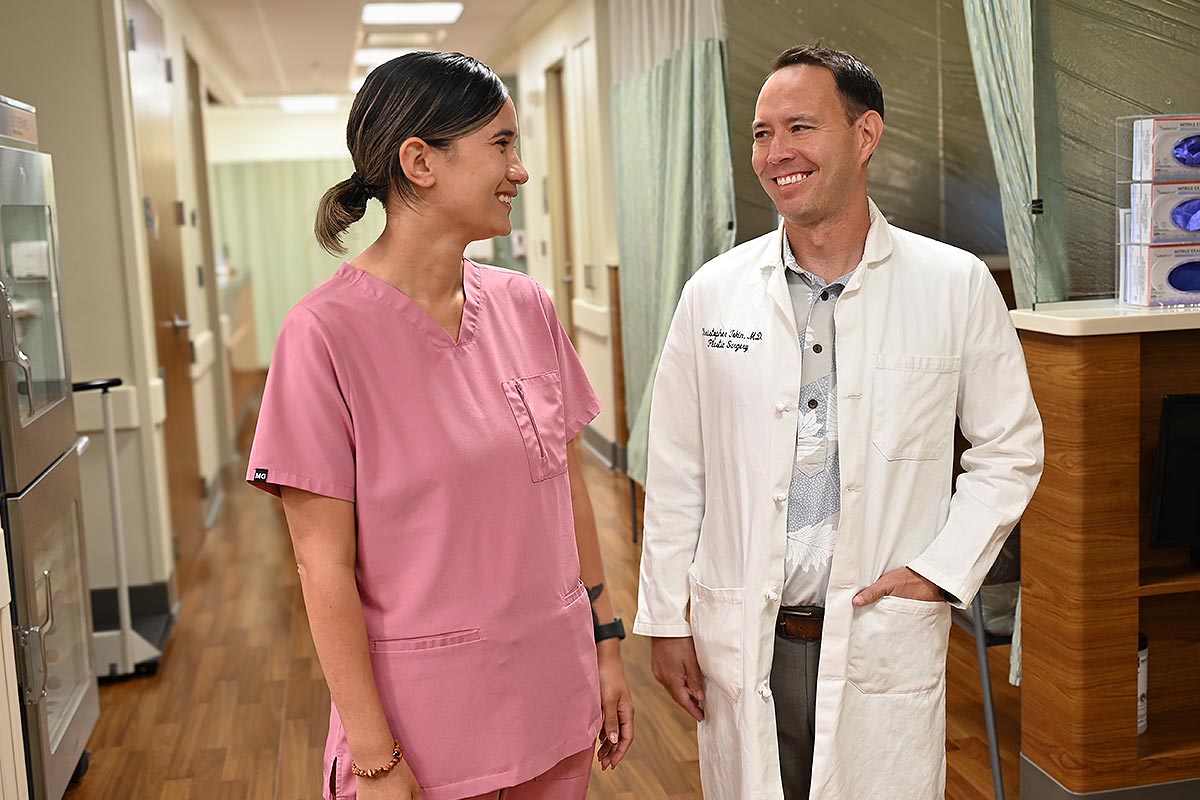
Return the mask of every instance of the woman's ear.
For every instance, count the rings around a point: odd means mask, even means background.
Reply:
[[[410,137],[401,144],[398,154],[403,172],[413,186],[426,189],[432,187],[436,180],[432,167],[430,156],[433,148],[423,140],[417,137]]]

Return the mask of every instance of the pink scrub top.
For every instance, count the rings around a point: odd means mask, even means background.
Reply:
[[[594,743],[602,719],[590,605],[579,574],[565,446],[600,412],[599,402],[544,290],[525,275],[464,261],[464,310],[458,343],[414,302],[390,285],[346,263],[288,313],[273,354],[246,480],[276,495],[283,485],[356,503],[357,578],[376,681],[386,716],[429,800],[467,797],[522,783]],[[345,732],[334,706],[326,749],[324,798],[356,796]]]

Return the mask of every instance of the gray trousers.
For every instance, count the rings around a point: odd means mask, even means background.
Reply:
[[[808,800],[811,780],[814,742],[814,720],[820,641],[797,640],[776,635],[774,656],[770,679],[770,685],[774,700],[783,788],[785,800]]]

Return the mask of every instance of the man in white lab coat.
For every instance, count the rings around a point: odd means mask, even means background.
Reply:
[[[968,604],[1036,488],[1043,462],[1042,435],[1020,345],[996,285],[981,260],[955,248],[890,226],[867,196],[867,165],[884,131],[882,89],[869,69],[848,53],[802,46],[781,54],[757,99],[752,160],[757,176],[784,220],[778,230],[730,250],[703,266],[685,286],[658,367],[651,415],[645,534],[636,633],[651,636],[654,675],[697,720],[704,794],[710,800],[930,800],[943,797],[945,781],[945,668],[951,604]],[[955,416],[971,445],[961,459],[966,473],[951,487]]]

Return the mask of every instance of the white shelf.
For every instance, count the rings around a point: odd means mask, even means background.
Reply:
[[[1200,329],[1200,307],[1158,307],[1146,308],[1121,304],[1114,299],[1098,299],[1039,304],[1037,310],[1017,309],[1010,312],[1016,329],[1065,336],[1086,336],[1194,329]]]

